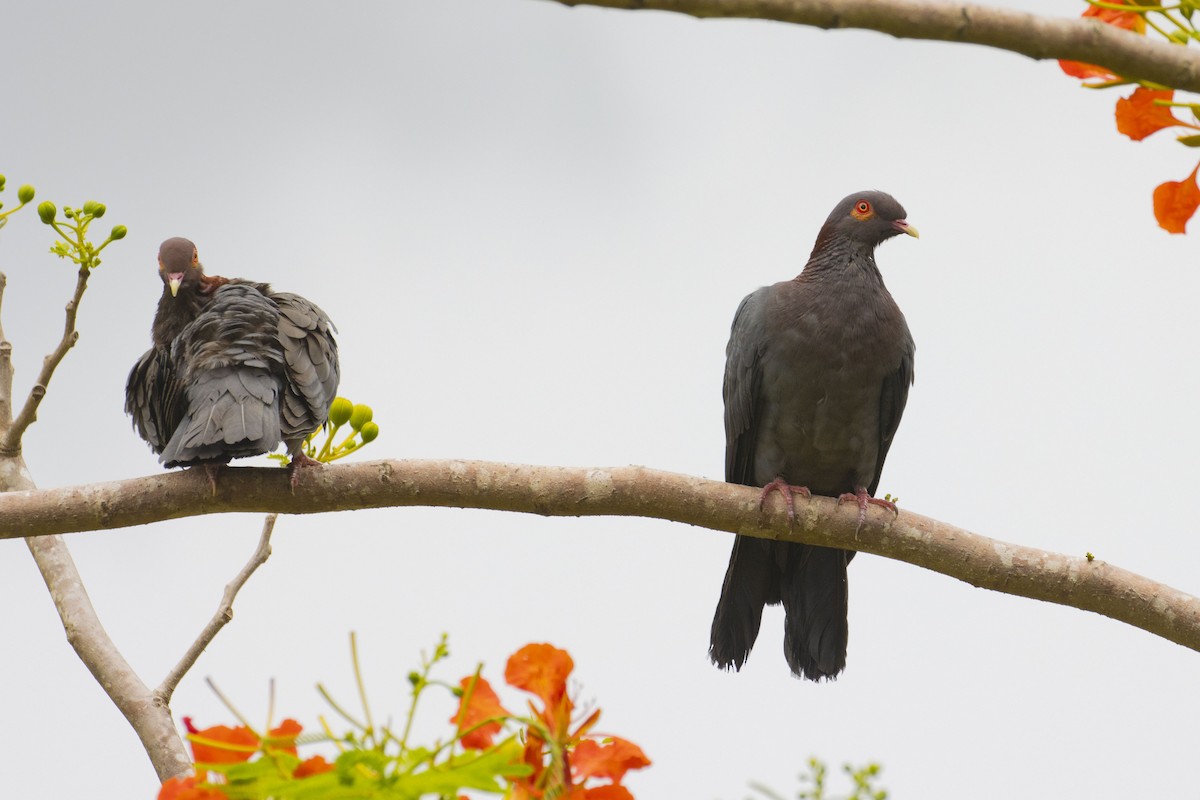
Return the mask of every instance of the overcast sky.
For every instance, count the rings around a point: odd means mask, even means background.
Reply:
[[[1161,232],[1150,213],[1153,186],[1189,174],[1195,155],[1160,135],[1136,145],[1113,130],[1114,93],[1087,93],[1049,64],[994,50],[765,23],[564,7],[539,0],[410,0],[403,2],[32,3],[6,15],[0,161],[9,204],[24,181],[61,206],[99,198],[130,236],[108,250],[79,314],[80,335],[25,440],[29,469],[43,488],[127,478],[161,469],[122,411],[126,373],[149,342],[158,243],[172,235],[192,237],[210,273],[263,279],[316,301],[339,323],[345,396],[372,404],[383,434],[361,457],[465,458],[561,465],[643,465],[720,479],[723,468],[721,381],[729,322],[745,293],[799,273],[821,222],[844,194],[871,187],[894,193],[923,237],[885,243],[877,259],[917,341],[916,382],[880,485],[910,509],[1001,540],[1105,560],[1195,593],[1200,551],[1189,489],[1196,483],[1198,231],[1186,238]],[[239,596],[237,614],[177,692],[172,709],[202,725],[233,721],[201,680],[210,674],[252,719],[264,718],[268,679],[277,679],[277,708],[312,728],[323,711],[314,682],[352,698],[347,632],[357,630],[378,716],[403,714],[407,673],[445,630],[455,657],[441,676],[456,680],[482,659],[498,684],[507,655],[529,641],[549,641],[572,652],[583,694],[603,707],[602,727],[639,743],[656,764],[627,782],[638,797],[742,800],[752,779],[791,795],[806,758],[884,764],[883,782],[897,798],[1165,797],[1196,786],[1187,771],[1200,743],[1199,655],[1101,616],[985,591],[909,565],[864,555],[851,564],[849,667],[834,684],[792,679],[781,654],[782,612],[768,610],[756,649],[740,675],[715,670],[705,651],[732,538],[727,534],[637,518],[554,519],[467,510],[391,509],[279,520],[273,557]],[[74,655],[23,542],[0,541],[0,677],[6,796],[153,798],[157,781],[133,733]],[[260,516],[217,516],[68,538],[107,629],[146,682],[156,684],[198,631],[255,544]],[[59,335],[74,272],[46,253],[52,238],[27,209],[0,233],[0,268],[9,276],[3,311],[22,393]],[[443,735],[453,704],[439,700],[422,710],[425,736]],[[1083,10],[1076,0],[1003,3],[1066,17]]]

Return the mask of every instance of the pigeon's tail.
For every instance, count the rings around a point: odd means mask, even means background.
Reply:
[[[187,410],[159,458],[165,467],[184,466],[201,463],[226,463],[232,458],[262,454],[272,451],[281,441],[278,381],[266,368],[250,367],[244,364],[201,371],[187,386]]]
[[[848,599],[847,566],[854,552],[821,547],[777,542],[781,564],[781,598],[786,614],[784,648],[787,663],[795,675],[816,681],[835,678],[845,667],[848,636]]]
[[[763,606],[779,602],[779,566],[776,560],[775,543],[764,539],[736,536],[720,597],[711,628],[709,655],[712,662],[722,669],[740,669],[748,657],[759,632]]]

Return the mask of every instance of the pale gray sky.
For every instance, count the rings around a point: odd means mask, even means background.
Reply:
[[[564,7],[537,0],[411,0],[399,3],[27,4],[6,16],[0,166],[11,188],[28,181],[62,206],[97,197],[130,232],[95,275],[79,320],[83,338],[61,370],[25,445],[32,474],[45,487],[140,476],[160,469],[122,412],[124,377],[145,346],[157,293],[154,252],[166,236],[192,237],[210,272],[266,280],[319,302],[341,327],[344,395],[373,404],[383,435],[363,457],[464,457],[572,466],[640,464],[719,479],[724,459],[720,387],[729,321],[746,292],[797,274],[828,211],[845,193],[871,187],[894,193],[923,238],[886,243],[878,260],[917,340],[917,381],[880,486],[908,508],[999,539],[1109,561],[1194,593],[1200,553],[1188,492],[1196,477],[1197,238],[1165,235],[1151,217],[1152,187],[1191,172],[1193,152],[1157,139],[1134,145],[1112,129],[1114,95],[1085,92],[1056,68],[998,51],[772,24]],[[742,674],[721,674],[706,661],[708,631],[731,544],[729,535],[644,519],[556,520],[464,510],[397,509],[280,520],[272,559],[241,594],[236,617],[180,688],[173,709],[204,724],[231,720],[200,679],[211,674],[248,714],[264,715],[268,678],[278,679],[278,708],[312,727],[323,708],[313,683],[352,695],[346,632],[358,630],[377,709],[404,710],[405,674],[444,629],[451,634],[453,680],[482,659],[497,680],[507,655],[528,641],[549,641],[572,652],[584,693],[604,707],[603,728],[638,742],[656,764],[627,782],[639,798],[743,798],[750,779],[791,794],[805,759],[879,761],[895,798],[1166,797],[1196,783],[1183,769],[1200,745],[1197,654],[1099,616],[981,590],[905,564],[865,555],[852,563],[848,670],[833,685],[791,679],[781,654],[781,612],[768,610],[757,647]],[[73,655],[23,543],[0,542],[3,726],[6,793],[14,797],[153,798],[157,782],[132,732]],[[259,516],[220,516],[69,538],[108,630],[147,682],[157,682],[201,626],[258,538]],[[73,274],[48,254],[48,231],[26,212],[0,233],[0,268],[10,277],[3,312],[22,391],[59,333]],[[1069,17],[1082,2],[1002,3]],[[450,702],[425,708],[424,731],[444,731]]]

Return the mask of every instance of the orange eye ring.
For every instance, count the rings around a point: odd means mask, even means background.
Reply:
[[[865,199],[859,199],[853,206],[850,213],[853,218],[860,221],[864,221],[870,219],[874,216],[874,211],[871,203]]]
[[[855,209],[858,213],[863,215],[868,214],[871,210],[871,206],[869,202],[865,200],[860,200],[856,205]]]

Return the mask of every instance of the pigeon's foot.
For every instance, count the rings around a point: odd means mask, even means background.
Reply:
[[[871,497],[865,488],[859,485],[854,493],[844,493],[837,498],[839,507],[843,501],[855,501],[859,508],[857,531],[865,521],[868,505],[876,505],[890,510],[898,516],[898,510],[894,502],[884,499]]]
[[[778,491],[783,497],[786,504],[789,523],[794,524],[795,518],[794,495],[799,494],[807,499],[811,497],[811,492],[806,487],[789,485],[782,477],[778,477],[763,487],[760,496],[760,510],[762,510],[764,502],[771,491]]]
[[[322,462],[312,458],[302,452],[293,454],[288,467],[292,492],[294,493],[299,482],[300,472],[303,469],[322,465]]]
[[[214,497],[217,495],[217,476],[222,465],[209,463],[204,465],[204,469]]]

